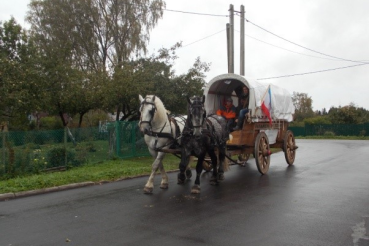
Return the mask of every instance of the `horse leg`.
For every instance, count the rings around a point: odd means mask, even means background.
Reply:
[[[224,147],[223,145],[218,148],[219,156],[219,163],[218,178],[219,180],[223,180],[225,179],[224,174],[224,170],[225,158],[226,152],[225,145]]]
[[[177,182],[178,184],[182,184],[185,182],[186,178],[187,171],[185,170],[188,168],[189,164],[190,154],[185,150],[187,149],[183,148],[181,154],[181,160],[179,165],[179,169],[180,171],[178,174],[177,178]]]
[[[192,194],[200,194],[201,190],[200,185],[200,181],[201,175],[203,168],[203,163],[205,156],[205,154],[204,154],[200,156],[199,155],[196,167],[196,178],[195,183],[192,188],[191,191]]]
[[[157,158],[158,159],[160,160],[159,167],[162,177],[161,183],[160,186],[161,189],[168,189],[168,177],[163,164],[163,160],[165,155],[165,153],[161,152],[159,152],[159,154]],[[159,156],[162,155],[162,157]]]
[[[213,174],[210,180],[210,184],[213,185],[218,185],[218,166],[217,154],[216,156],[214,148],[210,148],[208,152],[209,155],[211,159],[213,166]]]
[[[192,173],[191,169],[190,164],[193,160],[194,159],[190,157],[189,159],[189,163],[187,165],[185,173],[186,177],[187,180],[191,179],[192,175]]]
[[[152,168],[151,173],[147,182],[144,188],[144,193],[147,194],[151,194],[153,191],[154,185],[153,181],[154,181],[155,174],[159,167],[162,168],[162,184],[165,179],[167,184],[168,182],[168,178],[163,167],[162,166],[162,159],[164,158],[165,154],[166,153],[161,152],[157,152],[151,149],[148,150],[155,159],[152,165]]]

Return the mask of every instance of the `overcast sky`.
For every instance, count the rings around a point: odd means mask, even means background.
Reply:
[[[354,66],[369,61],[369,0],[259,0],[255,1],[235,0],[167,0],[163,18],[152,31],[149,46],[150,54],[163,47],[168,48],[181,40],[184,47],[178,50],[175,68],[177,74],[185,73],[199,56],[203,62],[211,63],[211,70],[207,75],[207,81],[220,74],[227,73],[226,25],[229,21],[229,7],[232,3],[236,11],[240,11],[240,6],[244,5],[246,12],[245,16],[250,22],[245,23],[245,78],[250,79],[276,78],[258,81],[262,83],[271,83],[287,89],[291,94],[295,92],[306,93],[313,99],[313,110],[328,109],[333,106],[343,106],[353,103],[357,106],[369,109],[369,65]],[[23,27],[28,24],[23,20],[30,0],[0,0],[0,21],[7,21],[12,15]],[[235,23],[235,73],[240,73],[239,58],[240,18],[236,15],[234,19]],[[190,14],[175,11],[191,12],[200,14]],[[331,69],[336,69],[331,71],[317,72]],[[343,69],[337,68],[350,67]]]

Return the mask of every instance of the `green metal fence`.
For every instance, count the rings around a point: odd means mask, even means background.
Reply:
[[[109,124],[108,128],[110,135],[111,148],[116,156],[120,158],[128,158],[133,157],[148,156],[149,154],[146,143],[144,141],[143,134],[139,130],[138,126],[137,121],[118,121]]]
[[[137,122],[114,122],[106,124],[105,127],[69,129],[67,128],[59,130],[46,131],[0,132],[0,179],[20,175],[27,173],[36,173],[66,169],[70,167],[82,165],[88,163],[100,163],[113,158],[126,158],[149,155],[147,148],[142,135],[139,131],[137,126]]]
[[[318,124],[314,125],[310,124],[306,124],[304,127],[289,127],[290,130],[292,130],[295,136],[351,136],[369,136],[369,123],[364,124]]]
[[[126,158],[148,156],[149,154],[145,143],[143,137],[138,128],[137,122],[112,122],[107,124],[102,127],[73,129],[65,129],[49,131],[0,132],[0,178],[12,177],[26,173],[35,173],[65,169],[69,167],[82,165],[88,163],[101,163],[112,158]],[[369,124],[351,125],[338,124],[334,125],[312,125],[306,124],[306,127],[288,127],[293,131],[295,136],[312,136],[316,135],[337,136],[369,136]]]

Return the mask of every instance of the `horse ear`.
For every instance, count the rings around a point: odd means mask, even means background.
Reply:
[[[153,103],[154,102],[156,97],[155,94],[152,98]]]
[[[205,101],[205,95],[203,95],[202,99],[202,103],[206,102]]]
[[[142,96],[139,94],[139,99],[141,103],[143,100],[144,100]]]

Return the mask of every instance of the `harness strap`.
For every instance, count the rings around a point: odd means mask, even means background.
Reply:
[[[174,124],[175,128],[175,137],[179,136],[180,134],[180,130],[179,126],[177,122],[174,118],[170,117],[169,119],[171,123],[172,122]]]
[[[146,135],[160,138],[165,138],[174,139],[174,138],[171,133],[167,133],[157,132],[149,131],[151,132],[145,133]]]
[[[155,137],[155,150],[159,150],[167,146],[169,146],[177,142],[177,136],[180,136],[180,130],[178,125],[175,119],[168,116],[168,120],[170,125],[171,133],[165,133],[162,132],[165,127],[167,122],[164,125],[160,131],[161,132],[155,132],[151,131],[145,134],[147,135]],[[166,138],[171,140],[173,140],[164,145],[159,148],[157,147],[157,143],[159,138]],[[171,122],[174,123],[175,127],[175,135],[173,138],[173,130],[171,124]]]

